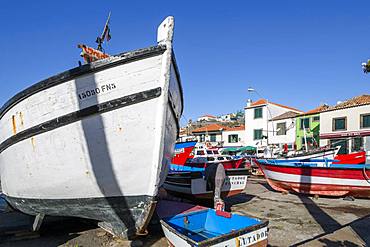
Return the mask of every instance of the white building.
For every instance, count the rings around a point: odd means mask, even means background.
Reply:
[[[229,114],[225,114],[220,116],[219,118],[218,116],[218,121],[223,122],[230,122],[238,120],[236,118],[236,114],[230,113]]]
[[[328,108],[326,111],[320,113],[320,146],[332,145],[334,146],[341,145],[340,153],[349,153],[365,149],[370,156],[370,95],[361,95]]]
[[[275,117],[270,120],[269,121],[269,129],[273,129],[275,130],[274,135],[269,135],[269,144],[277,145],[280,149],[284,149],[283,148],[286,143],[288,145],[288,149],[290,150],[294,149],[294,144],[296,140],[296,116],[300,115],[301,114],[293,111],[288,111],[284,113]]]
[[[178,141],[181,142],[192,141],[196,140],[196,137],[195,136],[191,134],[190,130],[186,127],[185,128],[181,128],[180,131]]]
[[[304,113],[297,109],[279,104],[267,101],[266,99],[261,99],[253,103],[249,102],[245,108],[245,145],[250,146],[262,147],[271,144],[269,143],[271,136],[276,135],[276,130],[275,126],[269,126],[269,120],[286,112],[291,111],[297,113]]]
[[[245,139],[244,141],[245,135],[245,126],[243,125],[239,126],[237,126],[225,129],[222,133],[223,146],[226,147],[240,147],[245,146]]]
[[[205,115],[204,115],[198,118],[197,120],[198,122],[207,121],[217,121],[217,117],[212,115],[207,115],[209,114]]]
[[[222,146],[223,142],[222,132],[227,128],[227,127],[217,124],[210,124],[196,129],[192,131],[192,134],[197,138],[198,142],[208,142],[213,146]]]

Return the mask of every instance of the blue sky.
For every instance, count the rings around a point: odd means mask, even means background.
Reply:
[[[258,99],[257,95],[248,93],[247,86],[252,86],[263,96],[271,101],[309,111],[321,103],[335,104],[339,100],[344,100],[361,94],[370,93],[370,75],[362,74],[361,63],[370,58],[370,1],[321,0],[301,1],[183,1],[82,1],[18,1],[3,1],[0,10],[1,35],[0,42],[1,53],[0,68],[0,104],[4,103],[17,92],[41,80],[77,65],[80,51],[76,48],[77,44],[82,43],[95,46],[95,38],[100,33],[108,12],[112,10],[111,27],[112,40],[105,48],[108,53],[113,54],[155,44],[157,26],[167,15],[175,16],[175,34],[174,47],[181,74],[185,97],[185,117],[189,119],[207,113],[216,115],[235,111],[244,107],[247,98]]]

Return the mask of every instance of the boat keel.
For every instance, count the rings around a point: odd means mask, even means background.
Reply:
[[[36,216],[34,225],[34,229],[38,229],[41,225],[43,216],[47,215],[52,216],[66,216],[93,219],[98,221],[99,226],[114,235],[121,238],[131,238],[140,235],[145,234],[148,223],[155,209],[156,202],[154,197],[148,196],[122,196],[120,197],[94,198],[62,199],[30,199],[24,198],[6,197],[6,200],[15,208],[24,213]]]

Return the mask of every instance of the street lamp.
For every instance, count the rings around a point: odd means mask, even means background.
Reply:
[[[269,113],[272,125],[272,132],[273,136],[275,132],[274,128],[274,124],[272,118],[273,118],[270,110],[268,105],[268,101],[266,98],[266,106],[268,113]],[[251,87],[248,87],[247,91],[250,93],[256,93],[261,99],[265,98],[261,96],[257,90]],[[269,121],[267,118],[267,138],[268,136],[268,132],[269,134],[268,128],[268,124],[269,126],[268,121]],[[268,137],[267,139],[267,146],[268,144]]]
[[[370,71],[370,60],[368,60],[366,64],[366,62],[362,63],[362,66],[364,73],[369,73]]]

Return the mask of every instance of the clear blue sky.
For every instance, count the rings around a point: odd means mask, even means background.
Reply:
[[[168,15],[173,15],[176,21],[174,47],[181,74],[185,96],[185,116],[190,119],[206,113],[216,115],[235,111],[244,107],[247,98],[252,97],[255,101],[258,96],[248,94],[247,87],[252,85],[262,95],[272,101],[305,110],[313,108],[322,103],[333,104],[337,101],[347,99],[361,94],[370,93],[370,75],[362,74],[361,63],[370,58],[370,1],[327,0],[293,1],[180,1],[88,1],[2,1],[0,9],[1,36],[0,41],[1,56],[0,65],[0,105],[20,90],[54,74],[76,66],[80,51],[75,47],[79,42],[95,46],[95,38],[100,33],[108,12],[112,10],[111,27],[112,39],[106,48],[107,53],[113,54],[155,44],[157,25]]]

